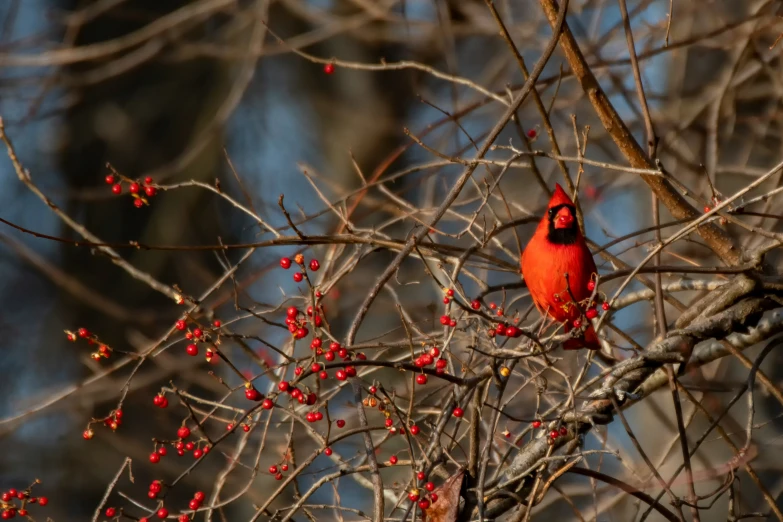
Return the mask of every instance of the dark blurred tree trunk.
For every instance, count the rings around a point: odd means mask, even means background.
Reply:
[[[63,175],[73,195],[102,185],[108,161],[123,174],[134,179],[174,162],[191,147],[205,126],[210,124],[230,82],[230,68],[216,60],[198,58],[184,61],[153,60],[125,73],[91,85],[77,85],[84,72],[104,64],[87,64],[70,67],[64,72],[76,81],[65,94],[74,101],[64,116],[64,139],[60,157]],[[216,223],[215,198],[206,197],[205,191],[192,189],[159,195],[151,199],[151,207],[135,209],[124,185],[124,196],[112,197],[109,188],[104,185],[107,197],[99,201],[70,200],[65,210],[105,241],[140,240],[147,243],[188,244],[214,242],[219,232]],[[132,279],[105,258],[93,255],[88,249],[63,247],[62,270],[131,309],[143,309],[146,313],[160,311],[157,323],[142,325],[109,317],[66,296],[61,297],[57,314],[68,328],[86,326],[115,347],[128,349],[130,330],[138,328],[143,335],[151,337],[160,334],[161,326],[170,323],[176,310],[170,300]],[[72,44],[81,45],[110,40],[135,30],[155,19],[186,4],[187,0],[136,0],[111,10],[81,28]],[[203,144],[195,159],[175,170],[163,172],[155,178],[160,182],[189,179],[211,182],[217,177],[221,159],[221,135],[219,127]],[[120,253],[134,265],[167,284],[177,283],[194,294],[204,286],[203,281],[187,280],[167,252],[137,252],[125,250]],[[79,491],[80,499],[70,514],[80,519],[103,491],[105,481],[75,473],[59,485],[64,497],[71,488]],[[60,455],[70,454],[71,445],[83,444],[75,427],[74,436],[55,450]],[[88,403],[82,417],[107,414],[114,404],[97,404],[92,412]],[[216,268],[213,255],[193,253],[192,261]],[[71,11],[83,7],[86,2],[59,0],[58,7]],[[107,456],[106,468],[98,474],[110,473],[120,455]],[[61,335],[55,327],[50,346],[62,346]],[[122,427],[127,437],[134,431],[132,414],[127,425]],[[97,437],[91,451],[100,451],[106,444]],[[78,470],[82,463],[71,459],[70,464]],[[64,228],[62,235],[76,237],[71,231]],[[79,357],[84,357],[84,351],[73,350]]]

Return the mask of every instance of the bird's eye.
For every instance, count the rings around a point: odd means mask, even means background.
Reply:
[[[555,211],[556,209],[554,208],[552,208],[548,210],[548,215],[550,219],[554,217],[556,213]]]

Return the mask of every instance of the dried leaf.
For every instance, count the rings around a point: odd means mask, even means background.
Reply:
[[[465,471],[462,469],[447,479],[445,483],[433,491],[437,496],[438,500],[427,509],[424,514],[424,522],[455,522],[457,519],[460,500],[460,493]]]

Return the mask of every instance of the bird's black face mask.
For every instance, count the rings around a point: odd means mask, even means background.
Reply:
[[[547,238],[551,243],[561,245],[570,245],[576,242],[578,234],[578,224],[576,219],[575,206],[567,204],[562,204],[548,209],[548,231]],[[563,209],[567,209],[572,218],[570,225],[563,227],[556,227],[555,224],[558,215]]]

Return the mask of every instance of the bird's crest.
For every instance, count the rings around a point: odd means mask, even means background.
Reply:
[[[559,184],[556,184],[554,192],[550,200],[547,208],[550,209],[562,205],[574,205],[573,201],[569,197]]]

